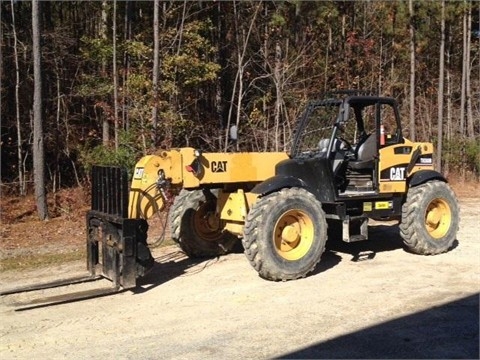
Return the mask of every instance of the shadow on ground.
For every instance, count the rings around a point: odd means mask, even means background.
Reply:
[[[341,233],[337,228],[329,232],[326,249],[319,264],[313,273],[314,275],[332,268],[341,262],[343,257],[342,254],[347,254],[351,256],[350,261],[358,262],[363,261],[373,260],[378,253],[397,250],[403,248],[403,243],[398,231],[398,225],[381,225],[369,227],[369,240],[348,243],[341,240]]]
[[[392,225],[381,225],[369,226],[368,235],[368,240],[348,243],[341,240],[341,230],[336,227],[330,229],[333,226],[330,226],[329,230],[327,245],[328,250],[336,251],[353,255],[363,252],[368,251],[376,253],[395,250],[403,248],[403,242],[399,232],[398,224]]]
[[[143,293],[172,280],[180,276],[190,276],[200,272],[217,262],[221,259],[221,257],[207,258],[188,258],[182,251],[178,250],[177,251],[155,258],[155,263],[152,269],[144,276],[138,279],[137,280],[137,287],[129,290],[135,293]]]
[[[357,262],[373,260],[376,256],[379,253],[404,249],[403,241],[399,233],[398,224],[390,224],[384,225],[381,223],[373,226],[369,226],[369,240],[347,243],[341,240],[341,229],[329,228],[328,240],[326,246],[326,250],[322,257],[320,262],[316,268],[309,276],[327,271],[340,263],[344,257],[342,254],[347,254],[351,256],[350,261]],[[171,280],[179,276],[192,275],[198,272],[220,260],[223,257],[192,259],[187,257],[181,250],[174,252],[155,259],[155,264],[153,269],[144,277],[138,280],[138,288],[131,290],[138,294],[147,291]],[[244,252],[240,240],[237,245],[230,252],[239,254]]]
[[[479,359],[479,293],[446,304],[370,327],[301,349],[278,356],[278,359],[416,359]]]

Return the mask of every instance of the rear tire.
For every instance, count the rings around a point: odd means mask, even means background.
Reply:
[[[327,238],[327,226],[325,214],[319,201],[310,193],[304,189],[292,188],[279,191],[258,199],[248,214],[245,225],[243,243],[246,257],[262,278],[269,280],[282,281],[297,279],[305,276],[314,270],[324,251]]]
[[[200,257],[213,257],[225,254],[232,250],[232,249],[239,240],[236,236],[228,232],[222,230],[222,221],[215,215],[216,205],[215,197],[212,193],[208,194],[208,200],[204,191],[198,190],[190,191],[186,190],[182,190],[175,200],[170,213],[170,225],[172,238],[188,256],[193,258]]]
[[[402,210],[402,220],[400,224],[400,233],[408,250],[414,253],[424,255],[434,255],[448,251],[452,246],[455,240],[459,225],[459,210],[457,200],[449,185],[441,181],[430,181],[421,185],[409,189],[406,201],[403,205]]]

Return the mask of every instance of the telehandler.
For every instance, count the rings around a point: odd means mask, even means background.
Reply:
[[[321,100],[310,102],[300,119],[290,153],[278,152],[256,153],[202,153],[200,149],[187,148],[175,149],[144,157],[137,163],[129,192],[128,213],[122,221],[146,220],[173,201],[169,216],[171,236],[189,257],[216,256],[227,253],[241,239],[247,259],[263,278],[271,280],[289,280],[306,276],[319,262],[327,240],[327,225],[337,223],[342,230],[342,239],[347,242],[366,240],[368,236],[368,219],[387,220],[396,219],[400,220],[400,232],[407,248],[414,253],[432,255],[447,251],[455,241],[459,220],[457,201],[445,178],[433,168],[433,144],[412,142],[404,138],[397,103],[393,98],[381,97],[358,91],[341,91]],[[112,188],[97,186],[93,195],[94,204],[100,200],[107,204],[118,190],[116,183],[118,175],[103,167],[100,183],[111,184]],[[110,236],[108,210],[94,206],[94,212],[89,215],[89,233],[98,228]],[[146,233],[141,236],[136,235],[137,264],[150,258],[145,241]],[[93,235],[88,241],[95,246],[106,242]],[[123,255],[120,247],[117,256]]]
[[[338,228],[344,242],[368,240],[368,220],[398,220],[401,236],[407,249],[413,253],[431,255],[447,252],[454,243],[459,224],[459,210],[456,198],[447,181],[433,166],[433,147],[432,143],[412,142],[404,137],[396,100],[355,90],[333,92],[321,100],[310,101],[299,120],[290,152],[204,153],[199,149],[189,148],[174,149],[143,157],[136,165],[130,186],[125,170],[108,167],[94,167],[92,178],[92,210],[87,213],[88,240],[88,268],[92,276],[99,274],[112,280],[117,288],[131,288],[136,286],[136,279],[146,273],[154,262],[147,244],[147,220],[157,213],[169,209],[169,223],[172,238],[189,257],[213,257],[228,253],[240,240],[249,263],[263,279],[278,281],[298,279],[312,272],[320,260],[327,241],[327,227]]]

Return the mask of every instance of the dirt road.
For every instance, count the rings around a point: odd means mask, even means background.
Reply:
[[[479,199],[461,199],[461,226],[456,247],[448,253],[431,257],[413,255],[404,251],[395,226],[379,226],[371,229],[371,241],[351,244],[333,244],[324,255],[318,269],[306,279],[280,283],[266,281],[259,278],[242,254],[233,254],[217,259],[193,263],[172,247],[157,250],[155,254],[159,263],[142,282],[141,290],[96,299],[20,312],[14,311],[14,304],[36,296],[56,294],[59,290],[42,291],[38,293],[6,296],[0,299],[0,359],[96,359],[108,356],[113,359],[205,359],[328,358],[479,358],[479,304],[480,282]],[[84,270],[81,262],[34,272],[4,273],[0,282],[1,290],[18,285],[75,274]],[[75,291],[92,285],[76,285]]]

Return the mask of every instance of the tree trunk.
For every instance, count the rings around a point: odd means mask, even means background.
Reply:
[[[237,57],[237,70],[235,78],[231,95],[230,104],[227,119],[227,123],[225,131],[224,146],[224,151],[226,152],[228,151],[230,130],[232,119],[233,108],[235,101],[235,96],[237,92],[237,87],[239,75],[240,70],[243,65],[243,60],[241,56],[240,49],[239,34],[238,36],[239,30],[237,8],[237,4],[234,0],[233,4],[234,14],[235,33]]]
[[[415,32],[414,23],[413,4],[413,0],[409,0],[408,7],[409,5],[409,21],[410,43],[410,97],[409,95],[410,101],[409,100],[410,107],[409,118],[410,130],[409,137],[410,135],[410,140],[415,141],[415,104],[415,63],[416,59],[415,52]]]
[[[393,7],[392,12],[392,36],[391,51],[391,55],[390,62],[391,60],[390,73],[390,81],[391,83],[394,78],[395,68],[395,54],[396,42],[395,38],[396,28],[396,22],[397,16],[396,7]],[[391,96],[394,96],[394,94],[392,90],[391,91],[390,89]],[[392,89],[393,89],[392,85],[391,85]]]
[[[100,37],[104,40],[106,45],[108,39],[107,28],[108,14],[107,10],[108,8],[108,4],[107,0],[103,0],[102,3],[101,24],[100,27]],[[110,138],[109,134],[109,130],[110,132],[108,118],[103,111],[100,115],[102,119],[102,142],[105,147],[109,145]],[[102,67],[101,72],[102,70],[102,76],[106,76],[106,70],[107,66],[106,61],[103,61]]]
[[[442,0],[441,11],[441,39],[439,59],[439,72],[438,95],[438,126],[437,130],[438,138],[437,144],[436,163],[436,167],[437,171],[441,171],[442,157],[443,135],[443,121],[444,99],[444,72],[445,50],[445,0]]]
[[[219,81],[216,81],[215,98],[215,105],[218,122],[218,136],[216,136],[216,141],[215,148],[222,149],[224,119],[224,102],[225,92],[224,90],[227,76],[225,74],[225,70],[227,62],[226,49],[227,45],[226,34],[222,12],[223,7],[221,2],[217,2],[214,13],[215,15],[216,34],[217,52],[215,58],[215,62],[220,65],[222,69],[219,74]]]
[[[153,98],[152,121],[153,130],[152,133],[152,138],[153,146],[156,147],[157,143],[157,137],[158,115],[158,93],[159,61],[160,44],[159,33],[159,23],[160,1],[156,0],[154,2],[154,22],[153,26],[154,38],[154,54],[153,73],[152,77],[153,87]]]
[[[239,127],[242,104],[244,94],[243,93],[244,72],[245,66],[245,58],[249,43],[249,41],[258,12],[260,9],[262,4],[258,3],[252,16],[247,33],[245,33],[241,17],[237,11],[237,5],[235,1],[233,5],[234,9],[234,18],[236,33],[237,69],[232,92],[230,106],[228,114],[227,125],[225,133],[225,142],[224,151],[228,151],[230,133],[230,129],[232,124],[232,117],[235,95],[238,95],[236,103],[237,111],[236,120],[235,123],[237,132]],[[236,149],[238,149],[238,139],[236,139]],[[237,83],[239,91],[237,91]]]
[[[22,143],[23,143],[21,127],[20,114],[20,99],[19,95],[20,83],[20,73],[18,53],[18,40],[16,31],[15,14],[14,10],[15,6],[14,0],[12,0],[11,3],[12,28],[13,36],[14,60],[15,66],[16,81],[15,82],[15,111],[16,115],[17,135],[17,164],[18,168],[19,188],[19,192],[21,196],[24,196],[26,191],[25,186],[23,166]]]
[[[281,111],[282,97],[282,63],[282,51],[281,46],[279,41],[277,40],[275,44],[275,64],[273,77],[275,85],[276,94],[274,115],[275,133],[275,151],[279,151],[279,132]]]
[[[453,129],[452,128],[453,124],[452,119],[453,118],[452,113],[452,93],[451,68],[450,70],[451,64],[451,59],[450,61],[451,54],[450,50],[451,42],[451,36],[449,36],[447,41],[448,47],[447,45],[446,60],[446,80],[447,92],[446,96],[447,102],[447,129],[446,134],[449,145],[447,154],[450,154],[451,142]],[[448,160],[444,162],[444,172],[448,175],[450,167],[449,166],[449,162]]]
[[[237,108],[235,125],[235,129],[238,131],[240,125],[240,121],[242,105],[243,97],[244,77],[244,73],[243,56],[242,59],[239,52],[238,55],[239,66],[238,71],[238,82],[239,86],[237,100]],[[239,151],[238,133],[237,132],[234,140],[235,146],[235,151]],[[245,39],[244,29],[242,29],[243,38]],[[231,133],[229,128],[229,138]],[[245,45],[246,47],[246,42]]]
[[[437,164],[437,171],[441,171],[442,167],[442,157],[443,135],[443,95],[445,75],[445,0],[442,0],[442,8],[441,31],[440,50],[438,84],[438,130],[437,152],[436,156]]]
[[[34,77],[34,91],[33,114],[34,129],[33,156],[34,174],[35,194],[38,215],[41,221],[48,219],[48,211],[45,184],[45,164],[44,149],[43,130],[42,107],[42,92],[41,69],[40,29],[40,9],[39,0],[32,0],[32,23],[33,45]]]
[[[466,51],[466,75],[465,79],[466,81],[465,85],[466,95],[466,104],[467,126],[467,134],[470,140],[475,139],[474,126],[473,114],[472,109],[472,103],[471,80],[471,63],[470,65],[471,57],[471,35],[472,31],[471,27],[472,19],[472,8],[471,1],[468,1],[467,16],[467,28]]]
[[[123,64],[122,87],[122,123],[125,130],[128,131],[130,126],[130,122],[128,108],[129,110],[129,100],[128,102],[129,92],[128,79],[130,68],[130,58],[127,50],[125,48],[123,56]],[[134,2],[126,0],[125,3],[124,28],[124,44],[131,40],[132,32],[132,15],[134,11],[133,6]]]
[[[118,86],[117,65],[116,42],[117,28],[116,30],[117,24],[116,20],[117,10],[117,0],[113,0],[113,26],[112,28],[113,32],[112,36],[113,40],[113,82],[114,92],[113,96],[114,106],[114,128],[115,146],[115,150],[119,151],[118,150],[119,146],[119,130],[118,107]]]
[[[467,23],[466,0],[464,0],[464,4],[465,8],[463,14],[463,45],[462,68],[461,90],[460,109],[460,122],[459,124],[460,136],[463,136],[465,133],[465,115],[466,93],[466,77],[468,65],[467,58],[467,38],[469,35],[467,32],[467,27],[468,29]]]

